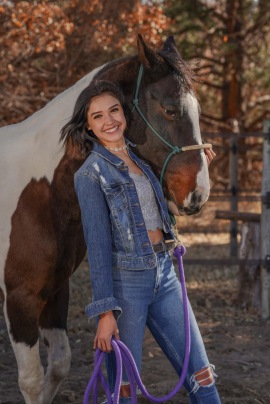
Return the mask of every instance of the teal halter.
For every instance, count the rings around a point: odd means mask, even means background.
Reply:
[[[181,147],[172,145],[172,144],[162,137],[147,119],[141,110],[138,104],[139,104],[138,95],[142,77],[143,73],[143,67],[144,66],[140,65],[137,81],[135,94],[134,98],[132,102],[133,105],[132,110],[132,114],[136,108],[136,110],[147,125],[158,138],[164,143],[172,150],[166,158],[161,171],[160,178],[160,183],[162,187],[164,174],[169,161],[173,155],[175,155],[187,151],[194,150],[207,149],[212,148],[212,145],[207,143],[205,144],[201,144]]]

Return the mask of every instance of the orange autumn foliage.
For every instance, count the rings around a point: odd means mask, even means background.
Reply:
[[[158,46],[163,40],[163,32],[168,29],[170,22],[169,18],[164,15],[162,9],[156,5],[143,4],[138,0],[129,1],[117,0],[111,2],[96,0],[64,0],[56,2],[51,0],[37,1],[16,1],[6,0],[0,2],[0,54],[1,58],[0,75],[1,126],[21,121],[46,104],[48,101],[74,83],[82,76],[103,63],[116,58],[136,53],[136,43],[137,33],[140,32],[148,43]]]

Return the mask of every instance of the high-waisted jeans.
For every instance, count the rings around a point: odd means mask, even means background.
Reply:
[[[183,314],[183,303],[180,283],[176,275],[170,254],[166,252],[159,252],[157,256],[157,268],[139,271],[125,270],[113,270],[114,295],[123,311],[118,321],[121,341],[129,348],[134,358],[139,371],[141,371],[142,349],[143,339],[146,325],[178,374],[181,375],[182,368],[185,352],[185,330]],[[221,403],[218,394],[214,380],[209,386],[199,386],[193,374],[208,366],[213,369],[208,360],[200,332],[190,304],[189,308],[191,339],[191,346],[188,370],[184,385],[189,395],[190,403],[211,404]],[[113,392],[115,378],[115,360],[114,353],[109,353],[107,357],[107,369],[110,388]],[[121,398],[119,403],[124,404],[132,403],[130,398]],[[129,381],[126,374],[123,370],[123,385]]]

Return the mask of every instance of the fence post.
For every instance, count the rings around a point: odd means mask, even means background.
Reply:
[[[230,189],[231,193],[230,200],[230,210],[234,212],[238,212],[238,133],[233,133],[230,139],[229,163],[229,169]],[[232,220],[230,223],[230,255],[233,257],[237,257],[237,242],[238,224],[236,220]]]
[[[263,150],[263,162],[262,185],[261,189],[262,201],[261,231],[261,287],[262,293],[261,297],[262,307],[262,318],[265,319],[269,318],[270,310],[270,120],[266,120],[264,123],[264,132],[266,135],[264,139]]]

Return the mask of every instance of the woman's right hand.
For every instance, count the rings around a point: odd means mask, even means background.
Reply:
[[[100,315],[99,318],[97,330],[96,335],[94,341],[94,349],[98,348],[102,350],[104,352],[112,352],[111,339],[113,335],[116,339],[119,339],[119,331],[117,325],[117,323],[112,311],[110,311]]]

